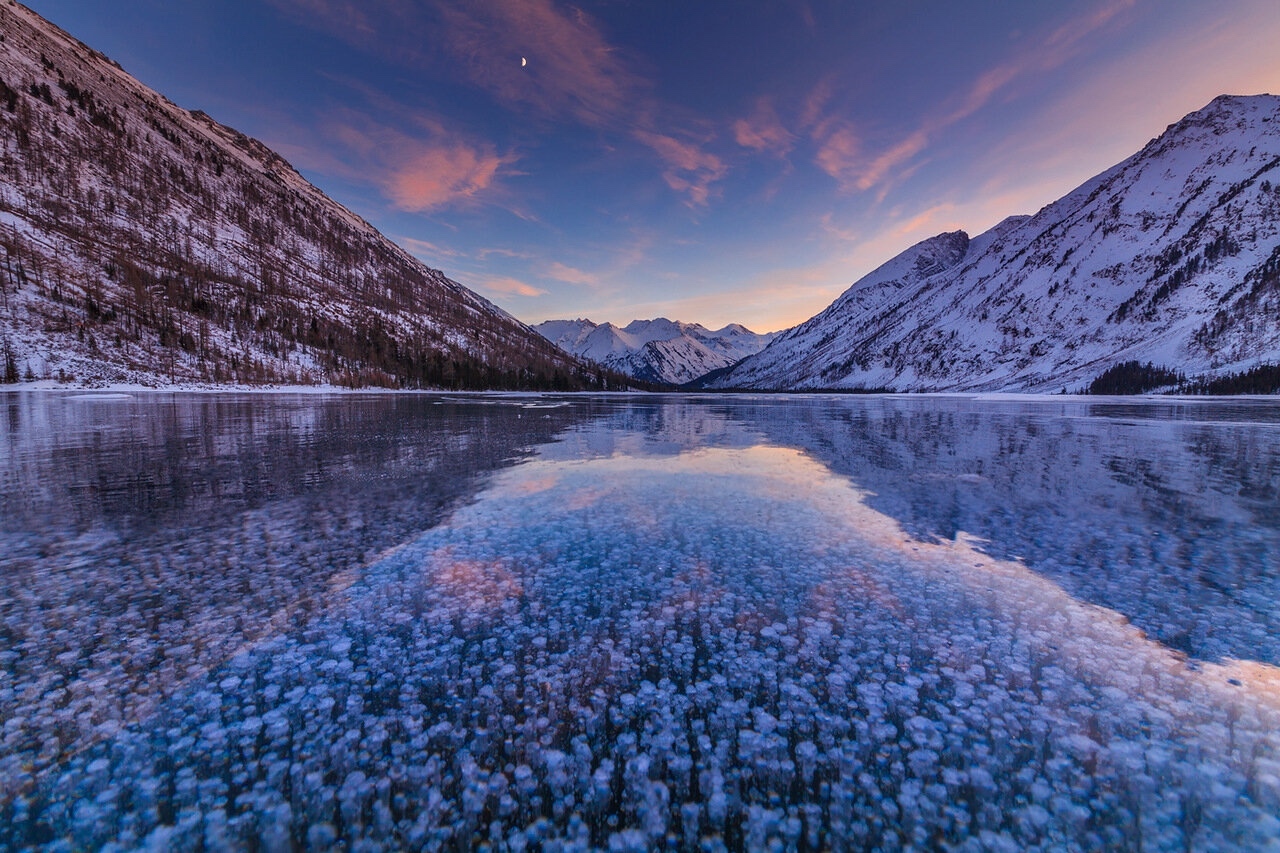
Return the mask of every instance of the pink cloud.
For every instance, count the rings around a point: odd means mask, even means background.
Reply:
[[[461,253],[456,250],[440,246],[432,242],[416,238],[400,237],[397,242],[412,253],[423,259],[447,258],[452,259],[460,257]]]
[[[1019,79],[1029,74],[1047,72],[1066,64],[1086,40],[1135,5],[1136,0],[1114,0],[1089,13],[1073,19],[1056,29],[1032,48],[985,72],[973,83],[959,107],[938,121],[936,129],[948,126],[969,117],[985,106],[998,94]]]
[[[858,180],[858,173],[863,157],[859,140],[852,127],[844,123],[829,122],[814,131],[815,140],[820,143],[815,159],[816,164],[843,187],[852,185]]]
[[[334,112],[321,128],[323,155],[312,159],[316,167],[351,180],[360,180],[373,184],[399,209],[410,212],[421,212],[484,201],[503,202],[500,179],[519,158],[514,153],[498,153],[491,144],[449,131],[440,120],[422,117],[417,120],[418,132],[410,133],[380,124],[367,115],[348,110]]]
[[[695,143],[680,140],[667,135],[645,131],[636,131],[634,137],[653,150],[666,165],[662,176],[671,189],[688,195],[688,206],[706,206],[711,194],[711,185],[723,177],[727,170],[722,160],[717,156],[705,151]]]
[[[956,205],[949,203],[942,203],[929,208],[896,226],[894,234],[898,236],[907,237],[920,234],[936,234],[945,228],[958,227],[956,215]]]
[[[475,252],[475,258],[482,261],[491,256],[496,256],[527,260],[531,259],[535,256],[531,252],[520,251],[498,247],[482,248]]]
[[[811,7],[806,1],[799,4],[799,13],[802,21],[809,31],[815,31],[817,27],[817,23]]]
[[[598,275],[571,267],[559,262],[552,262],[546,268],[544,274],[549,278],[565,283],[589,287],[597,287],[602,283]]]
[[[586,126],[629,134],[657,153],[664,166],[662,177],[670,188],[686,196],[689,206],[706,206],[726,168],[719,158],[656,128],[673,126],[671,110],[657,100],[648,81],[609,40],[597,22],[581,9],[561,6],[554,0],[489,0],[464,4],[451,0],[385,0],[376,4],[358,5],[348,0],[270,0],[275,6],[304,23],[325,30],[361,48],[391,58],[407,67],[440,69],[462,77],[509,108],[525,110],[543,118],[576,121]],[[407,207],[432,206],[484,192],[508,162],[493,152],[476,151],[474,160],[452,149],[432,152],[405,163],[389,190],[396,203]],[[444,180],[447,168],[462,168],[458,181]]]
[[[767,98],[761,98],[750,117],[736,120],[733,125],[734,138],[738,145],[759,152],[768,152],[780,157],[785,156],[794,146],[794,136],[781,122],[771,100]]]
[[[464,4],[451,0],[384,0],[375,4],[360,4],[345,0],[270,0],[275,6],[304,24],[325,30],[357,47],[373,51],[410,67],[439,67],[458,74],[510,106],[522,105],[549,117],[571,117],[590,126],[605,126],[654,109],[646,81],[629,66],[590,16],[580,9],[559,7],[553,0],[492,0]]]
[[[282,10],[314,23],[321,23],[327,27],[350,37],[354,36],[371,37],[374,33],[374,28],[368,17],[366,4],[351,2],[347,0],[268,0],[271,4]]]
[[[470,281],[480,290],[494,295],[533,297],[544,295],[548,292],[511,277],[491,276],[481,276]]]
[[[1096,32],[1112,24],[1121,14],[1135,5],[1136,0],[1111,0],[1092,11],[1069,21],[1009,60],[985,71],[966,88],[953,107],[925,120],[915,129],[877,154],[871,155],[861,150],[851,125],[831,112],[829,105],[833,90],[830,78],[820,82],[805,101],[800,122],[818,147],[815,164],[839,183],[842,189],[864,191],[902,179],[917,167],[911,165],[928,147],[933,137],[941,131],[972,116],[1027,75],[1052,71],[1071,60]]]
[[[821,79],[805,99],[799,118],[799,125],[804,128],[813,128],[823,124],[827,112],[827,106],[831,99],[835,90],[833,77],[828,76]]]
[[[862,230],[858,230],[841,227],[835,223],[835,214],[830,211],[821,215],[819,222],[823,231],[842,242],[856,243],[865,239],[865,234]]]
[[[928,134],[921,130],[913,133],[874,159],[862,169],[856,180],[856,187],[861,190],[866,190],[882,182],[889,174],[924,150],[928,143]]]
[[[492,185],[501,168],[515,159],[498,155],[482,147],[478,148],[459,142],[429,145],[407,155],[407,159],[381,180],[384,192],[397,207],[408,212],[420,212],[473,200]]]
[[[563,11],[550,0],[495,0],[470,5],[438,1],[436,9],[450,31],[444,43],[456,62],[460,63],[470,80],[509,104],[525,104],[548,116],[572,117],[590,126],[608,126],[635,114],[652,112],[647,83],[626,64],[592,19],[582,10]],[[526,57],[529,65],[521,67],[520,57]]]
[[[1081,41],[1089,37],[1109,24],[1122,13],[1136,6],[1137,0],[1113,0],[1102,5],[1092,13],[1071,20],[1055,31],[1045,40],[1045,47],[1049,49],[1065,48],[1069,50]]]

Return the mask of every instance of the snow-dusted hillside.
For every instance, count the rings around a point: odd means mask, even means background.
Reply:
[[[599,325],[587,319],[546,321],[533,327],[564,351],[642,380],[677,385],[689,382],[712,371],[724,368],[762,349],[777,333],[757,334],[737,323],[713,331],[699,325],[658,318],[653,320],[635,320],[622,329],[608,322]]]
[[[363,220],[325,196],[268,148],[199,112],[187,112],[141,84],[112,62],[19,4],[0,3],[0,270],[0,380],[47,377],[120,382],[317,382],[457,387],[581,387],[598,382],[597,372],[572,360],[501,309],[406,254]]]
[[[714,387],[791,388],[894,388],[898,390],[1078,390],[1109,367],[1130,360],[1163,364],[1192,376],[1243,370],[1280,357],[1280,96],[1221,97],[1170,127],[1143,150],[1030,217],[1012,217],[972,240],[960,231],[925,240],[857,282],[824,312],[778,337],[769,347],[713,380]]]

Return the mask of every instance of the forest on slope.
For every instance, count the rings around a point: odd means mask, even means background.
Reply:
[[[108,59],[18,4],[0,4],[0,369],[3,381],[50,379],[96,383],[312,384],[460,389],[576,389],[625,387],[627,379],[569,357],[514,317],[436,270],[429,269],[312,185],[269,148],[199,112],[186,111],[144,86]]]

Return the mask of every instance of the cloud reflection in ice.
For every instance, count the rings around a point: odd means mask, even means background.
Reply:
[[[1017,561],[989,557],[962,535],[949,542],[915,539],[848,482],[802,452],[734,434],[677,448],[599,426],[579,429],[532,461],[496,475],[487,489],[443,523],[367,568],[328,615],[240,654],[207,680],[175,696],[155,717],[73,758],[10,825],[35,833],[52,831],[79,847],[116,841],[127,846],[266,845],[432,847],[487,841],[503,849],[850,847],[988,849],[1257,849],[1280,840],[1280,693],[1274,668],[1250,662],[1196,663],[1148,638],[1113,611],[1082,603]]]

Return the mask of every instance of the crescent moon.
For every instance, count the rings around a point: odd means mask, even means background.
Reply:
[[[527,64],[527,60],[524,56],[521,59],[521,67],[525,67]]]

